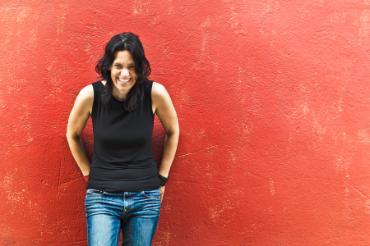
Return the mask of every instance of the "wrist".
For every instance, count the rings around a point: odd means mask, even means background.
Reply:
[[[158,173],[158,177],[160,181],[160,186],[162,186],[160,187],[165,186],[166,182],[168,181],[168,177],[162,176],[162,175]]]

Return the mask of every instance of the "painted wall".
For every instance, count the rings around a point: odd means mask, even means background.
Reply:
[[[1,0],[0,5],[0,137],[0,245],[86,245],[83,201],[85,185],[68,149],[65,136],[67,118],[77,93],[81,88],[97,79],[94,69],[96,61],[102,54],[104,44],[114,34],[130,30],[140,35],[153,69],[152,79],[165,85],[173,99],[179,116],[181,131],[180,144],[167,187],[154,245],[370,245],[370,82],[370,1],[323,0],[201,1],[71,1],[13,1]],[[156,158],[160,157],[163,132],[157,119],[154,141]],[[90,154],[92,145],[91,121],[83,135]]]

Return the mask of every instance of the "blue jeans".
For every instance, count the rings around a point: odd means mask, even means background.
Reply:
[[[122,245],[129,246],[150,246],[155,232],[160,212],[160,188],[155,188],[157,189],[134,192],[110,193],[94,189],[87,189],[85,199],[85,209],[87,221],[88,246],[118,246],[120,229],[122,229],[123,239]]]

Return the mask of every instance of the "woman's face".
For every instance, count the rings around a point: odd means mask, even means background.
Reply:
[[[137,77],[135,70],[135,65],[130,52],[126,50],[122,51],[117,51],[113,62],[111,68],[111,77],[113,84],[113,90],[115,90],[118,95],[125,97],[131,88],[135,85]]]

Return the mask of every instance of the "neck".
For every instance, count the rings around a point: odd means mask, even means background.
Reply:
[[[125,94],[121,94],[114,89],[116,88],[113,88],[112,95],[114,97],[118,100],[123,101],[126,99],[127,95],[127,93]]]

